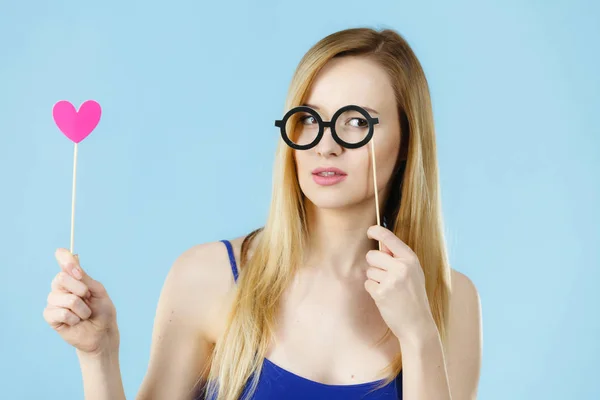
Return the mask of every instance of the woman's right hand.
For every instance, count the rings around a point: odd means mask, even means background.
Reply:
[[[68,343],[84,354],[97,355],[118,350],[119,340],[115,308],[103,285],[86,274],[79,264],[78,258],[65,249],[57,249],[55,257],[61,268],[60,272],[54,277],[43,314],[44,318],[51,327]]]

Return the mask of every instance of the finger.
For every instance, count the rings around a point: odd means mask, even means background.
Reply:
[[[395,268],[395,265],[399,262],[393,256],[382,251],[375,250],[371,250],[367,252],[366,257],[367,263],[372,266],[377,267],[384,270],[390,270]]]
[[[92,312],[88,305],[79,297],[71,293],[60,292],[56,292],[52,291],[49,295],[47,300],[49,305],[58,308],[62,308],[67,309],[74,313],[76,316],[82,320],[86,320],[90,317]]]
[[[380,241],[391,253],[395,257],[409,257],[415,254],[412,249],[401,240],[392,232],[386,228],[378,225],[372,225],[367,231],[367,236],[372,239]]]
[[[83,269],[80,264],[78,255],[73,255],[66,249],[58,248],[55,254],[57,260],[62,269],[69,274],[86,285],[92,296],[96,295],[101,296],[106,293],[104,286],[99,282],[90,277]]]
[[[387,271],[385,271],[379,268],[375,267],[370,267],[369,269],[368,267],[366,274],[369,279],[379,284],[380,283],[384,281],[387,275]]]
[[[77,280],[67,273],[61,270],[55,277],[51,283],[51,287],[53,291],[61,291],[65,292],[72,293],[82,298],[88,298],[92,295],[88,287],[81,281]]]
[[[374,281],[369,279],[367,279],[364,284],[364,286],[366,290],[371,296],[374,300],[378,299],[379,295],[380,285]]]
[[[71,254],[71,252],[63,248],[58,248],[55,253],[55,257],[58,263],[62,270],[78,280],[81,280],[83,277],[83,272],[76,257]]]
[[[51,306],[45,308],[43,314],[44,318],[52,327],[57,328],[63,325],[73,326],[80,322],[80,318],[71,311],[65,308],[58,308]]]

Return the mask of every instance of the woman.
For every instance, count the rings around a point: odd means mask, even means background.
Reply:
[[[403,38],[392,30],[350,29],[331,34],[312,47],[301,61],[291,83],[286,110],[304,105],[294,117],[277,122],[283,137],[278,149],[270,214],[264,227],[241,238],[197,245],[183,253],[172,266],[164,285],[157,309],[148,370],[137,399],[182,399],[205,395],[210,399],[233,400],[245,394],[254,399],[475,399],[481,360],[480,306],[477,290],[466,276],[450,268],[444,243],[432,108],[426,79],[417,58]],[[119,336],[114,306],[102,285],[83,272],[76,257],[61,248],[55,254],[61,270],[53,281],[44,316],[48,323],[77,350],[83,376],[86,399],[125,399],[118,362]],[[345,146],[345,131],[372,134],[369,145]],[[363,112],[336,113],[349,105],[358,105]],[[380,210],[386,227],[379,225],[376,211]],[[374,149],[376,181],[371,166]]]

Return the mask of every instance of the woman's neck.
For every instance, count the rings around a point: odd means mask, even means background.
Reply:
[[[336,275],[347,276],[352,274],[357,268],[366,266],[365,256],[368,251],[377,248],[377,243],[367,237],[367,229],[372,225],[376,224],[375,207],[355,207],[351,209],[319,209],[312,206],[307,208],[308,226],[309,235],[307,243],[307,254],[306,263],[307,267],[323,269]]]

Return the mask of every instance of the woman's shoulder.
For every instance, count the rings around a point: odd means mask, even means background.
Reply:
[[[461,325],[466,322],[477,324],[479,323],[481,308],[479,293],[473,281],[465,274],[454,269],[451,269],[450,311],[455,323]]]
[[[212,346],[222,334],[231,305],[235,286],[232,275],[226,246],[220,240],[192,246],[182,252],[173,262],[168,272],[161,291],[155,315],[149,367],[140,391],[139,398],[182,398],[191,386],[205,373]]]
[[[227,248],[220,240],[193,245],[182,252],[172,264],[165,280],[161,296],[166,298],[163,303],[169,304],[173,312],[178,314],[194,325],[193,329],[205,335],[210,341],[214,341],[225,323],[223,319],[232,303],[235,284]],[[244,237],[230,239],[235,253],[239,253],[239,245]]]
[[[478,292],[476,287],[474,283],[466,274],[455,269],[451,267],[451,280],[452,292],[462,297],[463,296],[470,297],[472,301],[476,297],[478,297]]]
[[[198,284],[205,286],[212,286],[217,285],[216,289],[230,286],[232,277],[229,257],[226,246],[220,241],[213,241],[194,245],[182,252],[176,259],[172,265],[169,274],[174,276],[177,281],[184,285],[190,285],[197,288]],[[240,240],[237,238],[229,241],[233,244]]]

